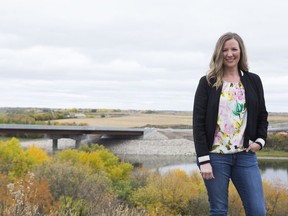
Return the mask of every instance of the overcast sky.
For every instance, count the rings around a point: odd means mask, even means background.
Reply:
[[[288,0],[244,0],[240,1],[222,0],[104,0],[1,0],[0,5],[0,107],[40,107],[63,108],[100,108],[162,110],[192,110],[195,90],[201,76],[206,74],[216,41],[224,33],[230,31],[238,33],[243,39],[247,48],[250,71],[258,74],[261,78],[264,86],[267,108],[269,112],[288,112],[288,30],[287,26],[288,16]]]

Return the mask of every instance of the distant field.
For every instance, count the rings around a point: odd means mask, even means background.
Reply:
[[[156,126],[163,127],[168,126],[178,127],[176,126],[191,127],[192,125],[192,114],[188,112],[178,112],[176,113],[155,113],[151,114],[135,113],[127,115],[119,116],[113,116],[109,117],[109,116],[102,118],[100,116],[96,116],[92,118],[75,118],[69,119],[57,120],[57,122],[62,123],[73,123],[79,124],[84,123],[90,126],[113,127],[158,127]],[[288,126],[288,114],[270,114],[268,119],[271,126]]]
[[[272,122],[279,122],[277,123],[282,122],[288,122],[288,114],[270,114],[268,118],[269,121]]]
[[[69,119],[57,120],[57,122],[62,123],[71,123],[75,122],[76,124],[85,123],[89,126],[113,127],[143,127],[148,126],[146,127],[161,126],[170,126],[181,125],[192,126],[192,115],[187,113],[167,114],[158,114],[160,113],[154,114],[145,114],[137,113],[123,116],[115,117],[108,117],[100,118],[102,117],[86,118],[77,118]]]
[[[268,118],[270,128],[271,127],[288,127],[288,114],[270,114]]]

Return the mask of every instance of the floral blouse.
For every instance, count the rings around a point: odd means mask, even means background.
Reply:
[[[224,81],[220,98],[218,115],[217,122],[217,126],[214,137],[214,141],[211,153],[216,153],[227,154],[239,152],[244,150],[243,144],[244,136],[244,132],[246,127],[247,121],[247,114],[245,98],[245,90],[241,82],[235,83],[228,82]]]

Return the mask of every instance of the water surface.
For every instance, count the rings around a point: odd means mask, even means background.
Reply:
[[[193,172],[199,172],[196,162],[196,156],[172,156],[162,155],[158,156],[152,155],[119,155],[120,158],[126,161],[128,161],[138,166],[143,166],[149,169],[158,171],[162,174],[175,169],[180,169],[184,170],[187,174],[191,174]],[[288,160],[283,159],[271,158],[258,158],[259,167],[262,175],[262,179],[274,183],[280,183],[288,186]]]

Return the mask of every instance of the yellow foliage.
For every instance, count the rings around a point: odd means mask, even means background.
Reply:
[[[15,138],[11,138],[13,139],[4,142],[0,140],[0,172],[8,174],[13,177],[17,177],[22,175],[28,171],[31,166],[31,162],[29,160],[26,156],[24,151],[21,147],[20,142]]]
[[[159,183],[162,193],[162,198],[170,201],[171,203],[172,204],[178,202],[178,207],[180,207],[179,205],[183,205],[185,201],[188,201],[191,196],[191,194],[195,194],[195,192],[189,177],[183,170],[175,170],[171,172],[169,172],[162,177]]]
[[[92,172],[97,172],[101,171],[106,173],[113,180],[127,180],[131,173],[133,167],[130,163],[119,162],[119,159],[113,153],[106,149],[102,148],[94,151],[89,152],[73,150],[65,150],[57,153],[56,157],[62,161],[68,161],[74,164],[79,164],[86,165],[91,168]]]
[[[288,187],[280,183],[274,182],[273,184],[271,183],[263,182],[264,193],[265,197],[267,213],[267,216],[284,216],[288,215]]]
[[[132,168],[132,165],[128,163],[119,163],[119,165],[117,166],[113,165],[115,166],[110,167],[107,169],[108,173],[110,173],[112,179],[115,180],[125,180],[130,176]]]
[[[34,145],[30,146],[26,151],[27,155],[32,159],[33,163],[33,164],[38,165],[50,160],[50,158],[47,154],[42,148],[38,148]]]
[[[150,175],[146,186],[136,191],[132,196],[132,200],[135,204],[141,208],[146,208],[151,215],[176,215],[181,214],[189,209],[190,202],[198,196],[200,191],[198,185],[197,185],[200,181],[196,178],[197,182],[194,183],[192,178],[187,175],[185,171],[179,170],[175,170],[165,174],[162,176],[156,173]]]
[[[152,215],[209,215],[209,206],[207,194],[203,179],[198,172],[194,172],[191,176],[187,176],[184,171],[176,170],[175,171],[161,175],[157,173],[153,173],[148,176],[147,184],[134,192],[131,197],[131,200],[138,208],[145,209]],[[264,192],[267,210],[267,216],[284,216],[288,215],[288,187],[280,184],[263,182]],[[229,186],[229,215],[245,216],[245,212],[239,195],[232,182]]]
[[[38,165],[48,160],[49,158],[47,154],[42,150],[33,146],[29,148],[25,152],[22,148],[18,139],[14,138],[11,138],[13,139],[3,142],[5,141],[0,141],[0,172],[8,174],[12,177],[18,177],[22,176],[32,169],[33,166]]]
[[[270,183],[264,181],[263,184],[264,193],[266,205],[267,216],[284,216],[288,215],[288,187],[280,183],[277,184],[276,182]],[[237,191],[233,185],[234,184],[230,184],[229,189],[229,212],[232,216],[236,213],[240,216],[245,216],[245,212],[240,198]]]
[[[20,144],[19,140],[15,138],[13,138],[7,141],[1,141],[0,139],[0,160],[2,159],[3,161],[8,160],[9,160],[14,157],[14,156],[19,154],[23,151]]]
[[[57,152],[56,157],[56,159],[58,159],[62,162],[68,161],[74,164],[79,162],[79,152],[76,150],[68,149],[63,151]]]
[[[88,165],[92,170],[96,171],[105,170],[105,162],[100,158],[98,153],[96,152],[87,153],[85,152],[79,152],[79,161],[80,163]]]

